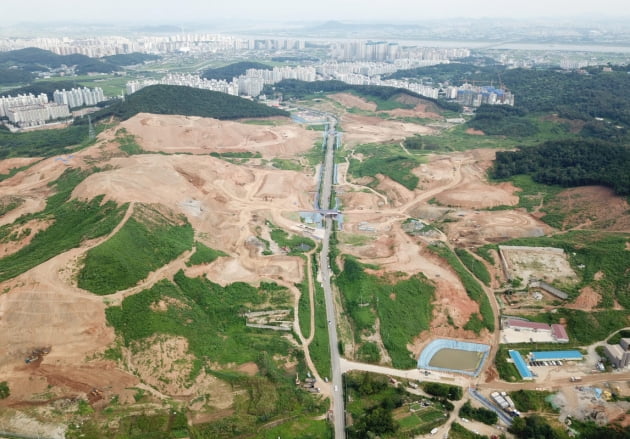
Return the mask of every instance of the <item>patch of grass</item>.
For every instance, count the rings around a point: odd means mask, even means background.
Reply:
[[[547,391],[523,390],[519,390],[508,393],[514,402],[516,409],[523,412],[533,411],[540,412],[547,412],[556,413],[557,411],[548,400],[554,393]]]
[[[314,337],[309,347],[310,354],[313,362],[320,376],[326,376],[331,377],[330,346],[324,291],[319,282],[314,282],[315,330]],[[315,279],[317,275],[317,264],[316,259],[312,258],[313,275]]]
[[[138,144],[135,135],[129,134],[125,128],[119,128],[116,132],[116,140],[119,144],[121,150],[129,155],[144,154],[148,151],[143,150],[141,146]]]
[[[304,338],[308,338],[310,335],[311,316],[310,311],[311,304],[310,301],[308,280],[306,275],[299,284],[295,284],[300,291],[300,297],[298,303],[298,313],[300,329],[302,334]]]
[[[510,382],[514,382],[521,381],[521,377],[515,365],[508,361],[509,356],[508,352],[509,348],[504,344],[499,345],[497,353],[495,357],[495,365],[499,374],[500,378],[506,381]]]
[[[324,159],[324,155],[325,151],[323,147],[323,140],[318,140],[313,147],[307,152],[303,155],[311,166],[315,166],[321,164]]]
[[[303,171],[303,167],[299,162],[295,160],[278,158],[273,158],[271,162],[275,168],[283,170],[299,171]]]
[[[75,169],[68,169],[56,181],[50,184],[57,190],[56,194],[48,198],[45,209],[41,212],[25,215],[17,219],[14,224],[24,224],[33,219],[51,220],[54,222],[47,228],[37,233],[28,245],[16,252],[0,260],[0,282],[14,277],[69,249],[77,247],[85,240],[100,237],[109,234],[123,217],[126,206],[117,206],[112,200],[103,204],[103,196],[99,196],[87,202],[76,200],[68,201],[72,190],[92,172]]]
[[[316,420],[305,417],[299,417],[288,422],[284,423],[279,426],[260,432],[254,436],[257,439],[277,439],[278,437],[285,438],[318,439],[332,439],[334,433],[329,422],[325,420]]]
[[[186,263],[187,266],[199,265],[204,264],[208,264],[213,262],[220,257],[224,257],[228,256],[226,253],[220,250],[216,250],[208,247],[202,243],[196,240],[195,244],[196,251]]]
[[[309,238],[296,235],[291,235],[282,229],[276,228],[273,224],[269,224],[271,228],[270,235],[273,241],[277,243],[282,248],[287,248],[290,254],[294,254],[303,253],[311,250],[316,247],[315,242]]]
[[[135,213],[112,238],[87,252],[83,269],[79,273],[78,286],[100,295],[105,295],[129,288],[145,277],[151,272],[177,257],[184,251],[190,249],[193,243],[193,231],[191,225],[187,222],[181,225],[173,225],[157,211],[147,206],[136,205],[136,209],[140,209],[141,214],[137,218]]]
[[[434,288],[423,275],[415,275],[407,279],[401,276],[400,280],[391,282],[366,273],[363,266],[355,259],[349,256],[344,257],[344,269],[337,279],[337,284],[341,291],[344,308],[350,317],[355,331],[355,336],[358,340],[362,334],[368,334],[372,331],[376,316],[380,318],[380,334],[384,345],[391,357],[393,366],[399,368],[413,367],[416,362],[406,347],[419,333],[429,328],[432,309],[430,304],[433,298]]]
[[[485,265],[480,261],[474,257],[471,253],[464,249],[457,248],[455,251],[456,255],[460,258],[461,261],[466,267],[471,272],[480,280],[486,285],[489,286],[491,281],[491,277]]]
[[[381,358],[380,352],[378,346],[373,342],[364,342],[359,348],[357,352],[357,356],[359,361],[369,363],[374,363],[378,364],[380,362]]]
[[[453,422],[450,429],[449,434],[449,439],[487,439],[487,436],[477,434],[467,429],[458,423],[457,422]]]
[[[345,233],[339,234],[340,242],[347,245],[356,246],[361,246],[373,241],[372,237],[365,235]]]
[[[124,299],[120,307],[111,307],[106,310],[108,323],[120,334],[125,345],[129,346],[155,334],[164,334],[184,337],[188,339],[190,351],[199,359],[208,358],[219,364],[233,363],[240,364],[250,361],[255,361],[259,353],[264,351],[272,355],[284,355],[291,350],[288,342],[274,332],[247,328],[242,313],[251,310],[260,309],[273,300],[273,295],[287,291],[278,285],[262,283],[258,289],[244,283],[235,283],[222,287],[204,278],[187,278],[181,270],[174,276],[174,283],[164,280],[159,282],[149,289]],[[153,310],[155,304],[162,300],[169,304],[166,311]]]
[[[241,120],[238,122],[251,125],[272,126],[282,125],[286,123],[284,120],[270,119],[248,119],[244,120]]]
[[[490,252],[491,249],[497,250],[499,248],[495,245],[491,244],[485,246],[476,248],[475,251],[481,257],[492,265],[495,265],[495,260],[493,256]]]
[[[211,152],[209,155],[216,158],[227,159],[245,159],[262,158],[262,155],[258,152],[243,151],[241,152],[225,152],[221,153],[215,152]]]
[[[559,186],[546,185],[534,182],[530,176],[526,175],[517,175],[508,180],[521,190],[514,193],[520,198],[517,207],[525,208],[529,213],[538,209],[544,212],[546,204],[550,202],[554,196],[565,189]],[[560,219],[557,215],[553,215],[556,225]],[[542,220],[547,222],[544,216]]]
[[[461,262],[457,257],[449,248],[442,245],[429,245],[429,249],[447,261],[456,272],[466,290],[468,296],[479,304],[480,316],[475,313],[471,316],[471,320],[463,327],[479,333],[483,327],[487,328],[491,333],[495,329],[494,316],[488,297],[481,286],[469,272],[465,268]]]
[[[316,397],[295,386],[293,373],[289,373],[280,365],[273,361],[271,354],[261,351],[256,361],[261,375],[252,377],[233,374],[228,381],[241,396],[234,406],[234,414],[230,416],[208,424],[195,425],[191,437],[198,439],[232,438],[236,436],[268,438],[270,429],[280,428],[276,431],[294,431],[298,434],[303,428],[307,435],[320,430],[313,418],[324,413],[327,405]],[[302,419],[311,419],[305,426],[297,423]],[[296,353],[299,364],[304,360]],[[320,425],[325,425],[325,421],[320,421]],[[289,435],[286,437],[302,437]],[[218,373],[220,377],[226,374]]]
[[[399,145],[382,145],[372,144],[357,147],[356,151],[368,156],[362,161],[355,159],[351,159],[348,172],[355,177],[371,177],[375,178],[377,174],[385,175],[410,190],[414,190],[417,186],[419,181],[418,177],[411,172],[420,164],[420,160],[415,156],[405,155],[401,154]]]
[[[20,197],[10,197],[0,201],[0,216],[2,216],[18,207],[24,203],[24,199]]]
[[[27,165],[21,167],[11,168],[7,174],[0,174],[0,182],[12,177],[20,172],[24,171],[24,170],[28,169],[34,165],[39,162],[34,162],[34,163]]]
[[[307,125],[306,128],[308,130],[316,131],[320,131],[322,132],[326,130],[326,128],[327,124],[314,124],[310,125]]]

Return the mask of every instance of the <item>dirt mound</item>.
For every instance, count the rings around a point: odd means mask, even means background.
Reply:
[[[438,202],[447,206],[471,208],[481,209],[499,206],[514,206],[518,204],[519,200],[518,196],[514,195],[516,188],[510,183],[500,183],[494,185],[482,182],[465,182],[452,189],[441,193],[435,197]]]
[[[250,124],[206,118],[181,116],[157,115],[142,113],[122,123],[121,127],[134,135],[143,149],[149,151],[177,153],[208,154],[212,152],[222,153],[235,152],[246,152],[260,153],[264,158],[283,157],[292,157],[303,153],[311,149],[319,133],[304,128],[289,121],[285,124],[275,126]]]
[[[568,304],[563,307],[568,308],[578,309],[586,311],[590,311],[596,307],[601,300],[601,294],[594,290],[590,287],[585,287],[580,290],[580,294],[572,304]]]
[[[452,158],[453,169],[460,173],[460,181],[450,189],[440,192],[435,198],[439,203],[450,206],[481,209],[504,205],[512,206],[518,204],[519,198],[513,193],[518,189],[510,183],[489,184],[486,179],[487,171],[495,157],[496,151],[487,149],[483,150],[476,150],[467,155]],[[427,165],[429,172],[441,172],[443,177],[444,172],[449,170],[444,168],[445,163],[436,162],[432,162]]]
[[[24,167],[41,160],[41,158],[35,157],[31,157],[29,158],[11,158],[5,159],[0,161],[0,174],[7,174],[13,169]]]
[[[482,136],[486,134],[482,131],[477,129],[472,128],[468,128],[465,132],[467,134],[474,135],[478,135]]]
[[[343,137],[344,143],[350,147],[360,144],[367,143],[385,142],[389,141],[394,142],[398,142],[415,134],[433,134],[435,131],[431,128],[416,124],[391,120],[387,120],[377,117],[356,115],[354,114],[344,114],[341,119],[341,123],[344,132]]]
[[[377,106],[376,103],[368,101],[366,99],[347,93],[338,93],[329,95],[328,97],[341,104],[347,108],[357,108],[361,110],[368,111],[376,111]]]
[[[543,236],[549,234],[553,229],[535,218],[527,212],[519,210],[509,211],[476,211],[460,210],[447,215],[448,222],[445,226],[448,238],[460,246],[478,246],[507,240],[513,238]]]

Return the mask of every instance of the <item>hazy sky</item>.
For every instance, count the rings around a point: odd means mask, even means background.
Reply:
[[[0,7],[0,15],[5,24],[32,21],[58,21],[79,20],[88,22],[113,21],[147,23],[173,23],[213,21],[227,19],[255,19],[279,21],[348,20],[356,21],[371,20],[386,21],[400,20],[407,21],[454,17],[468,17],[472,18],[495,17],[527,18],[538,17],[566,19],[572,17],[615,17],[630,16],[627,0],[449,0],[442,2],[431,0],[312,0],[156,0],[16,0]]]

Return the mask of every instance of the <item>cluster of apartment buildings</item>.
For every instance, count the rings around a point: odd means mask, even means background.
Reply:
[[[90,89],[86,88],[80,89],[65,90],[53,92],[54,102],[49,102],[48,96],[44,93],[37,95],[31,94],[20,94],[16,96],[0,96],[0,118],[6,118],[13,125],[20,128],[34,127],[43,125],[51,121],[71,119],[70,108],[95,105],[99,102],[106,100],[101,88]]]
[[[6,96],[0,97],[0,118],[7,118],[11,124],[20,127],[29,127],[42,125],[48,121],[69,118],[70,114],[68,106],[62,104],[50,103],[46,94],[43,93],[36,96],[32,94],[28,94],[15,96]]]
[[[187,74],[174,74],[168,74],[159,80],[153,79],[136,80],[127,82],[126,89],[126,94],[132,94],[148,86],[161,84],[162,85],[176,85],[216,91],[232,95],[239,95],[238,83],[230,82],[223,80],[205,79],[197,75]]]
[[[181,85],[190,87],[222,92],[233,95],[240,95],[256,97],[260,95],[265,84],[274,84],[284,79],[296,79],[306,81],[314,81],[316,78],[316,71],[314,67],[275,67],[271,70],[253,69],[248,69],[244,75],[234,78],[230,82],[223,80],[205,79],[197,75],[185,74],[168,74],[159,80],[150,79],[131,81],[127,83],[126,88],[127,94],[131,94],[145,87],[158,84],[171,85]]]
[[[483,104],[494,105],[514,105],[514,95],[510,92],[501,88],[497,88],[490,86],[476,86],[466,83],[459,87],[447,87],[446,94],[447,99],[452,99],[464,106],[478,107]]]
[[[83,88],[74,88],[70,90],[61,89],[61,91],[57,90],[53,93],[53,99],[55,103],[68,105],[68,107],[72,108],[84,106],[93,106],[108,99],[104,95],[103,91],[99,86],[92,89],[85,87]]]
[[[302,51],[306,49],[307,43],[305,39],[291,38],[277,38],[255,39],[208,33],[180,33],[169,35],[144,35],[135,37],[112,36],[73,38],[68,37],[52,38],[0,38],[0,51],[14,50],[29,47],[35,47],[53,52],[60,55],[79,54],[96,57],[137,52],[159,54],[182,53],[202,54],[207,53],[225,53],[256,50],[274,52]],[[317,42],[324,47],[328,48],[330,58],[342,60],[391,61],[398,59],[407,58],[429,60],[450,59],[470,56],[470,50],[463,48],[431,48],[402,45],[394,42],[354,40],[345,41]]]
[[[186,53],[221,53],[245,50],[303,50],[307,46],[304,39],[277,38],[273,39],[249,39],[217,34],[201,33],[182,33],[168,36],[163,35],[141,36],[134,38],[130,38],[119,36],[106,36],[95,38],[0,38],[0,51],[14,50],[30,47],[35,47],[53,52],[60,55],[81,54],[92,57],[98,57],[137,52],[146,53],[165,54],[181,52]]]
[[[356,40],[354,41],[348,41],[336,42],[331,45],[330,56],[335,59],[340,60],[392,61],[403,58],[437,61],[441,60],[466,57],[470,56],[470,50],[463,48],[431,48],[411,46],[402,46],[395,42],[379,41],[366,41]]]

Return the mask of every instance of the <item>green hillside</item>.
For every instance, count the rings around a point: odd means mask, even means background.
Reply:
[[[223,67],[207,69],[201,74],[202,78],[231,81],[235,77],[245,74],[248,69],[271,70],[272,68],[268,65],[256,62],[238,62]]]
[[[500,179],[509,178],[516,175],[523,174],[530,175],[535,182],[540,183],[568,187],[588,185],[604,185],[612,188],[619,195],[630,195],[630,149],[626,146],[611,144],[605,142],[590,140],[580,141],[562,141],[548,142],[534,147],[522,148],[516,151],[497,152],[495,165],[491,176]]]
[[[124,102],[120,101],[92,115],[93,120],[99,120],[113,116],[123,120],[128,119],[139,113],[164,114],[209,117],[220,119],[233,119],[278,116],[288,116],[287,112],[270,107],[238,97],[218,92],[181,86],[165,85],[154,85],[143,89],[129,96]]]
[[[121,69],[119,66],[104,60],[93,58],[81,54],[59,55],[49,51],[33,47],[0,53],[0,66],[12,67],[17,66],[28,72],[32,72],[61,67],[62,65],[71,66],[76,66],[75,72],[78,74],[84,74],[89,72],[110,73]]]
[[[160,56],[135,52],[128,54],[121,54],[106,56],[101,59],[105,61],[114,65],[121,66],[129,66],[134,65],[141,64],[148,61],[154,61],[160,59]]]

